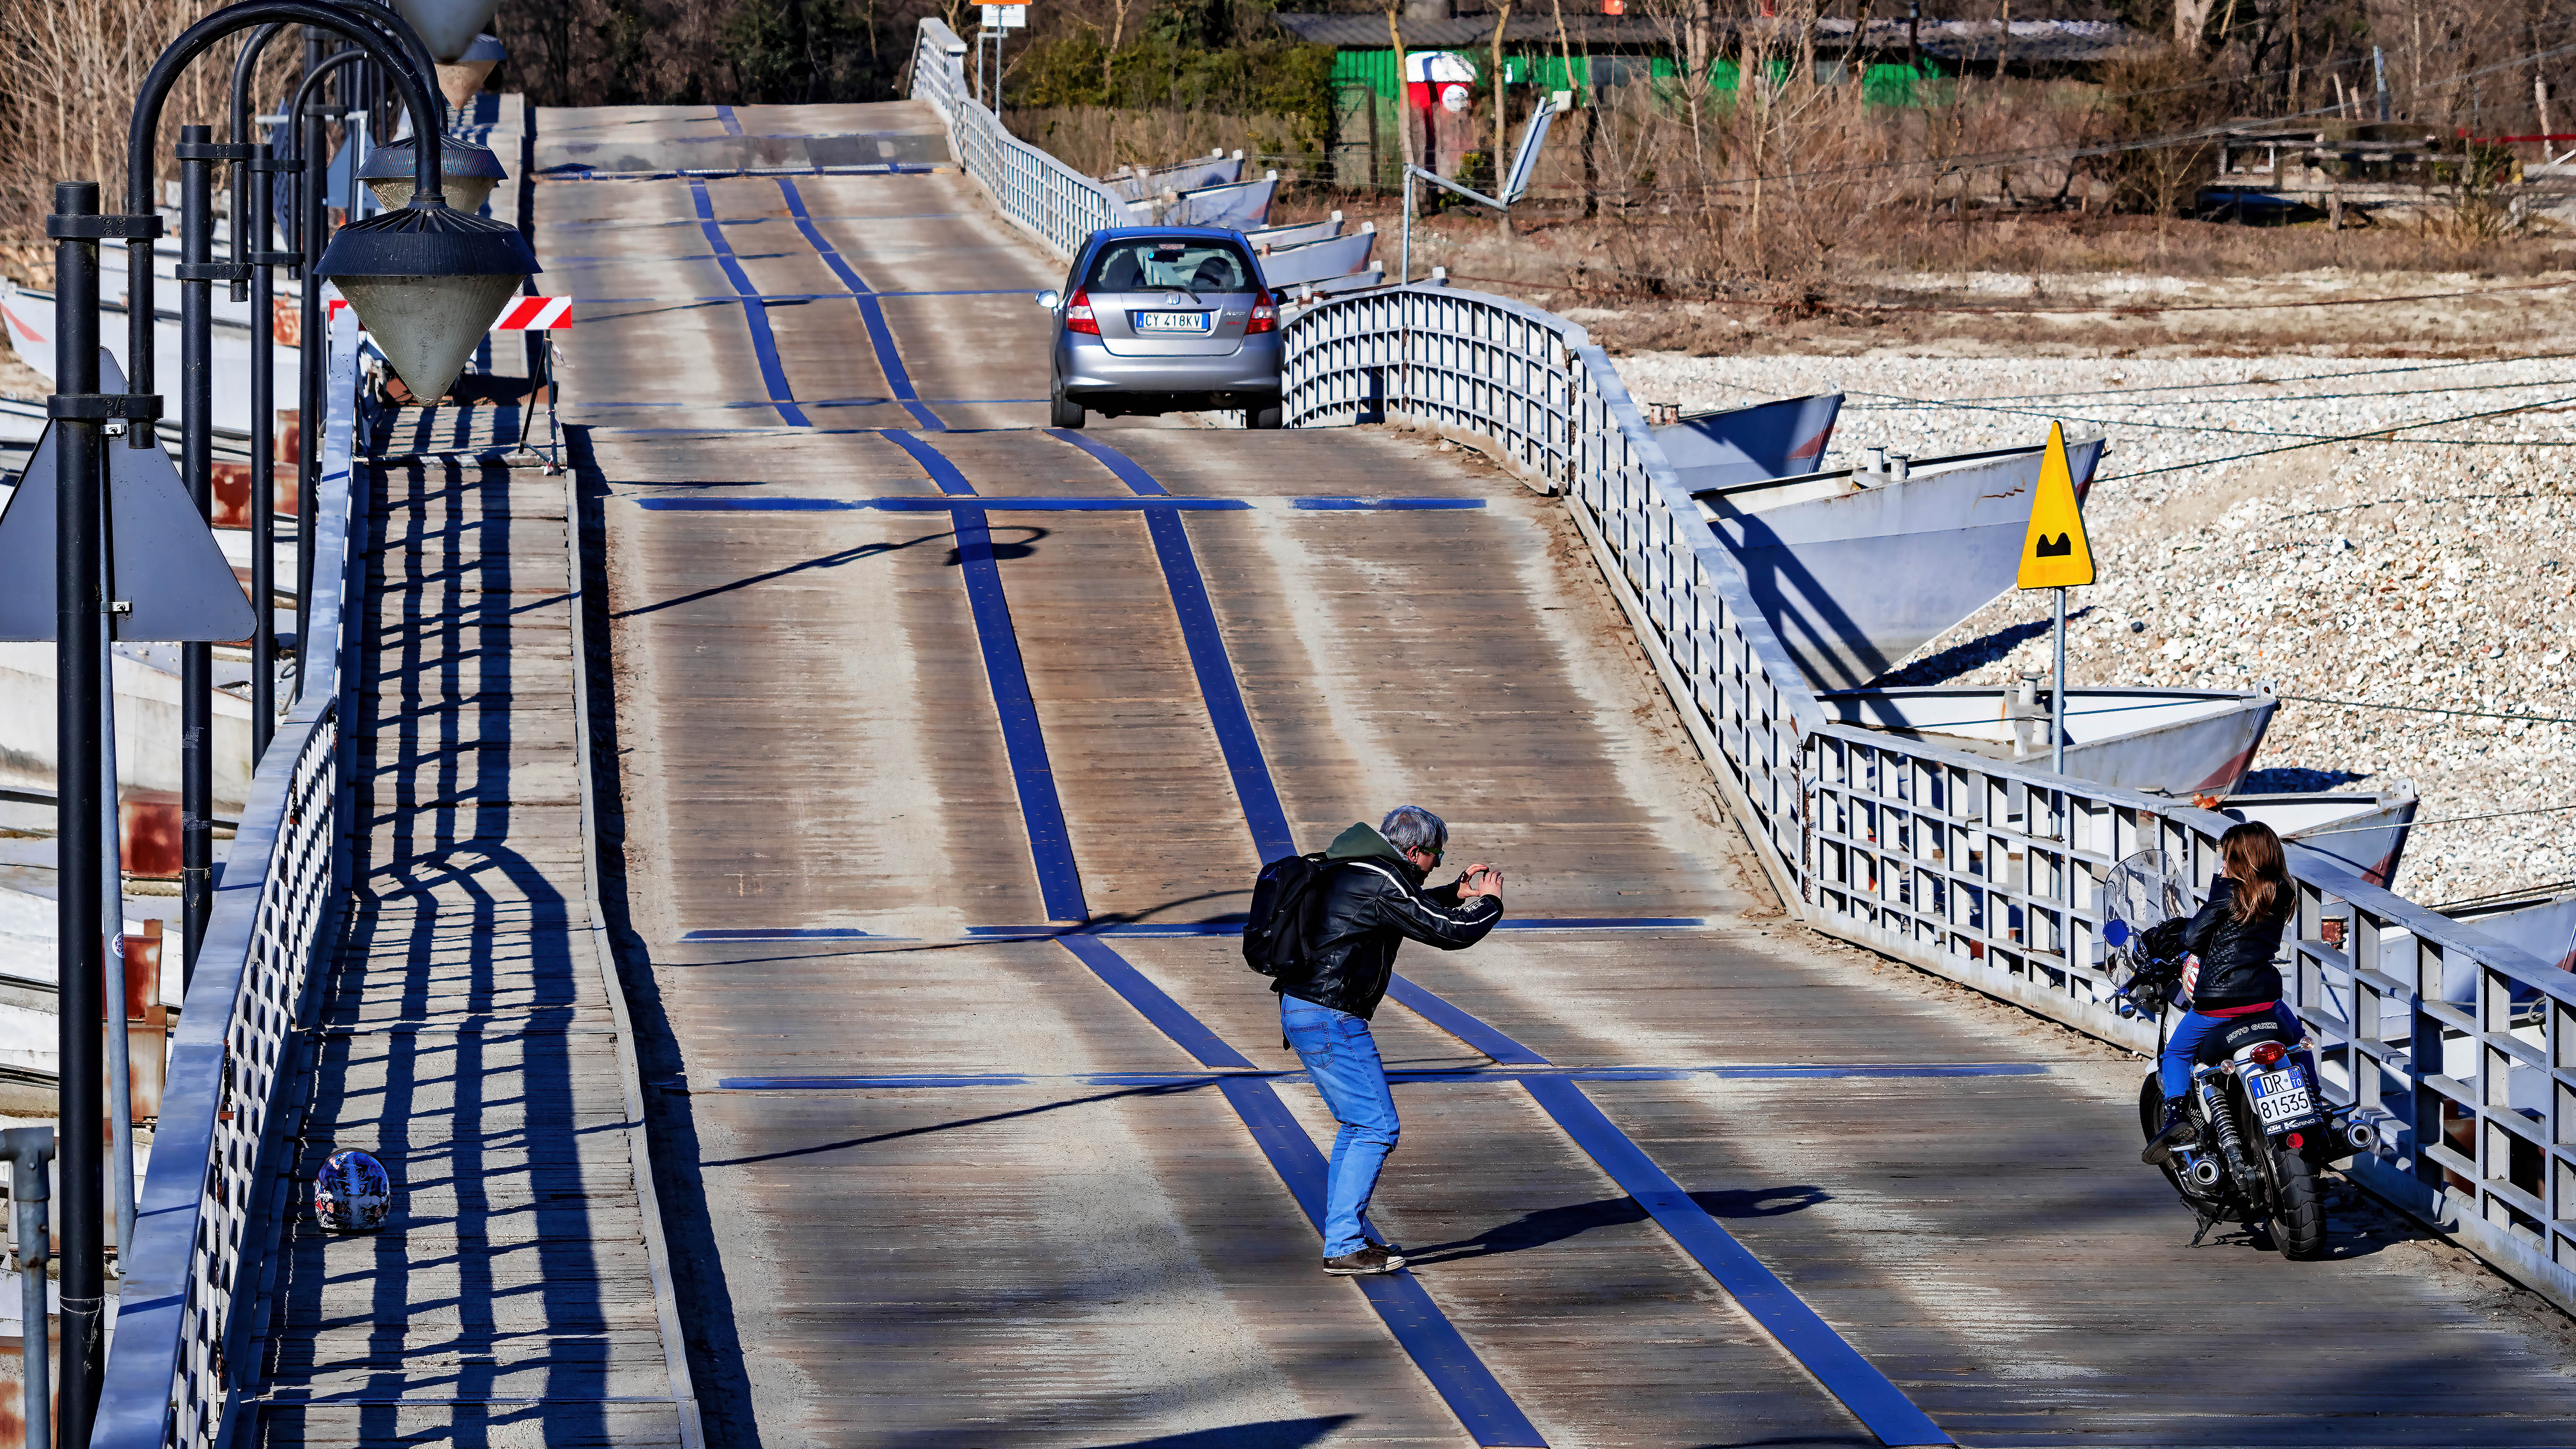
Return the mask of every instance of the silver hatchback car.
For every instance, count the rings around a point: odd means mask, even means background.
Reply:
[[[1280,428],[1282,349],[1276,305],[1239,233],[1209,227],[1112,228],[1093,233],[1077,257],[1064,293],[1040,292],[1036,300],[1058,318],[1051,359],[1050,422],[1057,427],[1081,428],[1088,410],[1110,416],[1221,408],[1242,408],[1254,428]]]

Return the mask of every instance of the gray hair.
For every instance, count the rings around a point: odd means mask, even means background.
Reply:
[[[1401,851],[1419,849],[1439,853],[1445,845],[1447,827],[1440,818],[1419,806],[1402,805],[1389,812],[1381,823],[1380,834]]]

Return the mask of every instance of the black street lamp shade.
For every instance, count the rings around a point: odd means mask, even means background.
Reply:
[[[427,402],[444,394],[522,279],[540,270],[526,239],[512,226],[445,207],[406,207],[347,224],[333,237],[316,270],[337,285],[414,395]]]
[[[486,146],[444,135],[440,136],[442,189],[452,207],[467,214],[477,213],[496,186],[508,176],[497,155]],[[359,169],[358,177],[385,208],[407,207],[414,193],[414,136],[375,146]]]
[[[488,27],[498,7],[498,0],[394,0],[394,8],[418,35],[437,63],[452,64],[467,56],[479,34]]]

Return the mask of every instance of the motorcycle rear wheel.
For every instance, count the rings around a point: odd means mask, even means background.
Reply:
[[[2323,1196],[2314,1167],[2300,1151],[2276,1148],[2271,1155],[2277,1209],[2270,1222],[2270,1236],[2283,1257],[2296,1261],[2314,1260],[2324,1254],[2327,1243],[2327,1227]]]

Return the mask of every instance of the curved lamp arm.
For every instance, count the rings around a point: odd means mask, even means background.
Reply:
[[[284,113],[288,128],[300,127],[320,83],[342,68],[368,58],[366,51],[352,49],[341,51],[323,59],[313,67],[297,86]],[[319,238],[307,238],[304,234],[310,208],[300,205],[294,211],[294,248],[304,254],[303,265],[308,267],[317,259]],[[302,154],[304,132],[299,129],[293,131],[304,168],[304,185],[323,186],[327,184],[327,163]]]
[[[258,26],[243,44],[236,57],[232,75],[228,141],[235,146],[250,144],[249,91],[259,58],[270,40],[285,27],[274,22]],[[232,198],[231,252],[236,265],[248,260],[248,216],[245,204],[244,168],[238,165],[230,168],[229,186]],[[235,301],[243,300],[245,283],[235,282]]]
[[[285,27],[282,23],[272,22],[258,26],[244,43],[236,58],[232,76],[229,141],[235,144],[249,143],[249,94],[258,60],[270,40]]]
[[[158,219],[153,200],[157,179],[154,156],[158,127],[169,91],[186,66],[224,37],[266,23],[300,23],[337,34],[380,63],[400,90],[418,136],[436,136],[443,130],[443,111],[413,60],[426,49],[391,10],[335,4],[327,0],[247,0],[221,9],[188,28],[158,56],[138,91],[129,129],[127,216]],[[154,312],[150,233],[130,239],[127,275],[129,318],[128,391],[144,397],[154,392]],[[415,191],[411,207],[445,209],[441,184],[442,146],[415,146]],[[129,445],[140,449],[155,444],[155,429],[131,429]]]
[[[436,135],[443,130],[443,111],[413,58],[427,52],[393,12],[360,6],[345,7],[322,0],[245,0],[220,10],[186,30],[157,59],[138,92],[129,133],[127,205],[129,214],[152,215],[154,181],[153,144],[169,90],[185,66],[223,37],[266,22],[299,22],[333,32],[352,42],[381,64],[399,87],[417,134]],[[417,147],[414,205],[445,205],[440,189],[439,146]],[[396,26],[409,45],[392,40]]]

